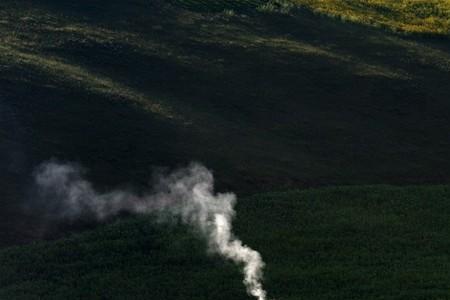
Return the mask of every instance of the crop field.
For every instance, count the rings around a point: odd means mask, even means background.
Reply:
[[[265,282],[270,299],[285,300],[389,299],[432,300],[447,299],[450,294],[450,261],[447,252],[450,246],[450,186],[411,187],[366,186],[362,187],[345,187],[276,193],[260,194],[240,200],[235,224],[237,234],[249,245],[261,251],[266,263]],[[146,217],[123,219],[88,232],[53,242],[42,242],[27,246],[0,250],[0,298],[13,300],[24,299],[94,299],[235,300],[250,299],[241,285],[241,275],[235,265],[215,255],[206,255],[206,243],[193,232],[180,226],[157,223]]]

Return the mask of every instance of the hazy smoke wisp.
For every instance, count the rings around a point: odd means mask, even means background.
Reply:
[[[224,194],[215,194],[213,188],[214,180],[211,172],[200,164],[192,164],[188,167],[161,178],[152,193],[144,196],[138,196],[126,191],[114,191],[102,194],[95,191],[91,184],[83,178],[82,168],[69,164],[61,164],[54,162],[49,162],[40,166],[35,173],[35,180],[39,198],[44,199],[47,206],[45,210],[50,218],[74,220],[85,215],[90,215],[100,220],[115,216],[122,212],[137,214],[147,214],[168,215],[179,218],[183,223],[190,225],[199,231],[207,238],[210,250],[215,252],[243,266],[244,281],[248,294],[253,296],[260,300],[266,300],[266,293],[262,285],[262,270],[264,266],[261,256],[258,252],[246,246],[232,234],[232,220],[235,215],[236,196],[230,193]]]

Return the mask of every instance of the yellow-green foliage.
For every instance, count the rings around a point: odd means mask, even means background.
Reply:
[[[311,9],[316,12],[322,13],[354,22],[389,28],[395,31],[410,33],[437,34],[450,34],[450,0],[294,0],[296,3]]]
[[[169,0],[175,4],[186,8],[207,11],[221,11],[225,9],[241,10],[246,8],[250,9],[254,7],[261,11],[268,12],[289,12],[295,4],[305,7],[314,11],[349,21],[387,28],[396,31],[408,33],[435,34],[450,34],[450,0],[265,0]]]

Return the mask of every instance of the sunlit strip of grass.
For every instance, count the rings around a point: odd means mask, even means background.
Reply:
[[[24,65],[28,67],[36,68],[39,71],[44,73],[48,76],[64,81],[81,86],[87,90],[92,92],[125,99],[131,101],[146,110],[165,118],[172,119],[178,118],[170,108],[150,98],[143,94],[129,88],[107,77],[94,74],[86,70],[79,66],[73,65],[58,58],[45,56],[32,53],[25,52],[15,48],[2,45],[0,45],[0,60],[3,60],[5,64],[12,64],[20,66]]]
[[[343,20],[348,21],[386,28],[396,31],[408,33],[450,35],[450,1],[446,0],[341,0],[291,0],[295,3],[313,10],[313,11],[326,14]]]
[[[272,53],[276,53],[278,59],[282,62],[284,53],[290,56],[319,57],[327,60],[333,64],[342,64],[347,66],[355,75],[364,76],[379,76],[393,79],[404,80],[408,80],[412,77],[404,70],[385,65],[367,62],[353,54],[347,53],[337,52],[330,48],[325,46],[319,46],[291,39],[267,35],[263,36],[251,34],[244,33],[237,35],[229,35],[213,37],[206,40],[198,39],[193,39],[199,43],[204,43],[221,44],[224,46],[231,45],[245,49],[251,49],[254,51],[263,51]]]

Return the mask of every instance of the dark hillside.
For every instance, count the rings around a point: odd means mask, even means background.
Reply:
[[[388,183],[447,183],[450,177],[450,50],[449,39],[403,37],[357,25],[345,24],[304,11],[291,15],[257,12],[245,15],[240,14],[196,12],[154,1],[23,1],[4,0],[0,5],[0,154],[1,219],[1,242],[10,243],[19,237],[33,238],[35,233],[26,234],[29,224],[23,224],[21,202],[32,196],[27,188],[33,168],[51,157],[78,162],[89,167],[91,179],[101,188],[124,184],[145,185],[155,165],[174,167],[192,160],[200,160],[215,171],[220,190],[231,189],[244,193],[273,189],[336,184]]]

